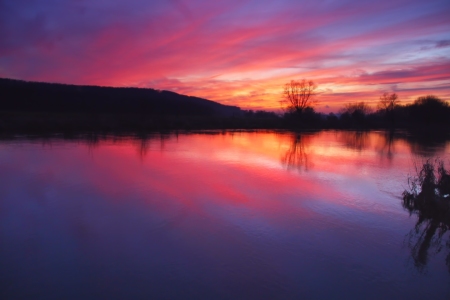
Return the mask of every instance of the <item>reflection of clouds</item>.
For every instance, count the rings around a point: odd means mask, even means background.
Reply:
[[[249,153],[242,153],[235,151],[222,151],[214,155],[213,159],[221,161],[228,163],[232,163],[241,164],[252,166],[268,168],[273,169],[280,169],[279,164],[271,159],[272,158],[268,158],[261,156],[255,156]],[[204,156],[199,157],[204,160]]]

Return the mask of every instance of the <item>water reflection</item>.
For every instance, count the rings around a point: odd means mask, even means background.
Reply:
[[[425,217],[420,215],[420,212],[415,211],[418,213],[418,219],[416,225],[407,236],[407,240],[406,242],[411,251],[411,256],[414,262],[415,267],[421,272],[423,273],[431,255],[439,253],[445,248],[448,253],[445,260],[450,274],[450,238],[448,238],[446,242],[444,237],[449,228],[449,223],[444,223],[431,217]]]
[[[338,135],[340,141],[348,148],[359,151],[360,152],[370,147],[371,141],[371,139],[368,131],[343,131],[345,132],[340,132]]]
[[[281,159],[281,163],[289,170],[296,169],[300,171],[303,170],[307,171],[311,164],[308,158],[308,152],[307,148],[310,141],[310,136],[303,134],[295,134],[291,136],[291,141],[288,150],[284,154]]]
[[[450,141],[450,134],[446,132],[412,132],[388,130],[386,131],[375,132],[365,131],[342,131],[337,133],[337,138],[346,148],[360,152],[372,148],[377,149],[382,157],[392,160],[393,156],[396,152],[395,147],[400,144],[406,144],[412,153],[421,155],[425,154],[429,156],[435,155],[436,153],[445,149]]]
[[[441,149],[445,149],[448,144],[450,140],[450,131],[446,130],[439,130],[435,131],[416,132],[408,133],[404,137],[407,141],[411,148],[411,152],[415,154],[419,154],[436,155]]]
[[[280,157],[281,164],[289,169],[308,170],[312,165],[311,161],[318,143],[328,143],[334,139],[347,149],[361,153],[368,150],[373,150],[379,153],[380,157],[392,160],[396,154],[405,151],[420,155],[432,156],[440,152],[450,150],[450,135],[445,133],[425,134],[400,131],[381,131],[377,132],[363,131],[331,131],[329,132],[305,133],[269,133],[264,136],[258,132],[258,140],[265,139],[269,136],[276,139],[275,143],[286,146],[276,149],[269,149],[276,156],[279,149],[283,149]],[[136,153],[141,160],[145,158],[149,150],[154,146],[161,151],[172,150],[167,148],[170,139],[178,140],[180,132],[174,132],[125,134],[104,134],[100,133],[48,135],[18,136],[0,136],[0,142],[17,141],[25,140],[38,142],[44,146],[48,146],[67,141],[86,144],[90,152],[94,151],[103,143],[124,144],[132,142],[136,147]],[[239,136],[241,141],[245,132],[226,131],[185,132],[182,136],[195,135],[221,136],[233,139]]]
[[[89,153],[92,154],[95,149],[99,147],[101,139],[99,135],[97,134],[89,134],[84,137],[84,142],[87,144]]]
[[[394,153],[395,153],[395,146],[394,142],[395,136],[395,131],[391,130],[384,132],[384,142],[379,150],[382,157],[386,157],[389,161],[392,161]]]

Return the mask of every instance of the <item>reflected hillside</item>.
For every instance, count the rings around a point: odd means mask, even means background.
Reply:
[[[69,143],[81,144],[86,146],[89,153],[95,153],[98,149],[100,147],[107,145],[133,145],[136,153],[141,160],[143,160],[151,149],[162,151],[165,151],[168,146],[168,141],[172,139],[177,140],[178,134],[177,132],[172,132],[166,133],[162,132],[160,133],[152,133],[154,134],[143,133],[132,135],[92,133],[73,134],[33,135],[22,136],[20,135],[6,135],[0,136],[0,142],[7,143],[21,143],[25,141],[28,143],[40,144],[44,147],[51,147]]]

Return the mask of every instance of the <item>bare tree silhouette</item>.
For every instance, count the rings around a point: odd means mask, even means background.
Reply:
[[[304,79],[299,81],[292,80],[284,86],[284,93],[283,91],[284,99],[280,101],[280,103],[284,109],[285,109],[289,112],[294,113],[301,115],[306,108],[313,106],[317,102],[314,98],[315,93],[316,85],[313,81]]]
[[[396,105],[397,107],[399,103],[398,96],[396,93],[390,93],[384,92],[380,98],[378,105],[378,108],[384,111],[386,117],[391,123],[392,125],[395,121],[395,111]]]
[[[386,92],[381,95],[380,98],[380,100],[378,104],[378,107],[381,109],[385,110],[386,113],[390,111],[393,111],[396,105],[397,106],[399,103],[398,96],[396,93],[392,93],[390,94]]]

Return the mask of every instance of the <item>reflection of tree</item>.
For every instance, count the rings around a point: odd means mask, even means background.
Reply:
[[[427,264],[430,252],[436,254],[440,252],[445,246],[449,253],[447,256],[446,263],[450,273],[450,240],[449,238],[445,244],[443,241],[443,237],[449,228],[449,224],[442,223],[433,219],[419,217],[417,222],[414,228],[407,236],[408,241],[407,242],[411,250],[411,255],[414,261],[414,264],[419,271],[422,272]]]
[[[450,236],[446,243],[444,236],[450,228],[450,199],[448,195],[450,186],[450,176],[442,161],[437,161],[438,167],[436,169],[434,164],[429,160],[423,165],[422,169],[417,172],[417,177],[409,178],[410,189],[403,192],[403,207],[408,210],[410,214],[416,214],[418,218],[417,222],[414,228],[407,236],[407,243],[411,250],[411,255],[418,270],[423,271],[428,262],[430,252],[437,254],[445,247],[448,253],[446,260],[447,267],[450,273]]]
[[[359,151],[363,151],[372,146],[379,151],[381,156],[386,158],[391,161],[395,153],[394,142],[397,137],[394,131],[390,130],[385,132],[381,135],[372,132],[372,133],[365,131],[356,131],[342,132],[338,135],[340,140],[347,148]]]
[[[160,133],[160,149],[161,151],[165,151],[166,143],[169,139],[172,136],[168,133]]]
[[[296,169],[300,170],[302,169],[307,170],[309,166],[308,155],[306,151],[305,152],[305,147],[307,143],[307,138],[305,135],[297,134],[294,136],[292,136],[292,140],[289,148],[281,159],[282,164],[286,166],[288,170],[289,169]]]
[[[143,161],[148,153],[151,147],[150,148],[151,143],[150,142],[158,137],[157,135],[151,135],[143,133],[137,136],[137,146],[139,158]],[[161,133],[159,134],[160,146],[159,145],[160,149],[161,152],[165,151],[167,141],[171,138],[171,133]],[[177,141],[178,139],[178,133],[175,134]]]
[[[450,141],[450,131],[446,130],[437,130],[433,131],[429,130],[427,131],[414,131],[410,132],[406,137],[406,139],[411,148],[411,152],[421,154],[426,153],[429,155],[433,155],[437,152],[445,149],[445,145]]]
[[[145,135],[141,135],[143,136],[140,136],[138,144],[138,152],[140,160],[143,161],[149,150],[149,140],[148,136]]]
[[[394,152],[395,152],[394,146],[395,132],[392,130],[385,132],[383,137],[384,139],[383,143],[380,148],[380,154],[382,157],[386,157],[389,161],[392,161]]]
[[[382,138],[375,138],[380,135],[374,132],[362,131],[342,131],[337,133],[338,140],[346,147],[353,150],[362,151],[372,146],[379,150],[381,155],[386,157],[390,160],[392,159],[395,153],[395,141],[402,140],[407,143],[413,153],[432,155],[439,151],[443,151],[450,140],[450,131],[441,130],[431,131],[398,131],[390,130],[384,132]]]
[[[92,133],[85,136],[84,139],[88,147],[88,152],[92,155],[94,150],[99,147],[100,143],[100,136],[99,138],[98,134]]]
[[[369,146],[369,133],[366,131],[343,131],[345,132],[341,132],[339,136],[341,141],[343,142],[346,147],[356,150],[361,151],[365,149]]]

